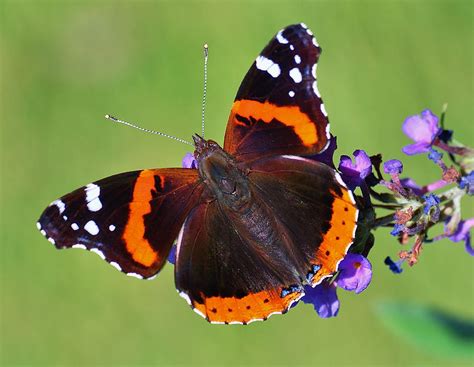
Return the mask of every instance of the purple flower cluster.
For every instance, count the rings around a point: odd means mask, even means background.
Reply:
[[[440,179],[428,185],[420,186],[411,178],[399,178],[403,171],[403,164],[397,160],[389,160],[384,163],[384,172],[390,175],[391,180],[386,181],[381,178],[380,183],[391,191],[393,195],[384,197],[381,201],[391,205],[395,211],[393,217],[380,218],[378,224],[392,226],[391,234],[398,237],[401,244],[406,244],[410,237],[415,237],[415,242],[412,249],[399,252],[400,261],[395,262],[388,257],[385,262],[394,273],[402,272],[401,266],[405,260],[411,265],[417,263],[424,243],[436,241],[443,238],[447,238],[454,242],[465,242],[466,250],[470,255],[474,255],[471,245],[471,239],[469,230],[474,224],[474,218],[462,221],[459,215],[453,216],[449,214],[453,212],[460,213],[461,197],[466,194],[472,195],[474,190],[474,177],[472,163],[474,156],[474,150],[460,145],[451,146],[453,131],[443,129],[439,124],[440,119],[429,110],[424,110],[421,114],[408,117],[403,124],[403,132],[415,142],[406,146],[402,149],[405,154],[410,155],[427,153],[428,159],[441,168],[442,174]],[[443,234],[430,239],[427,232],[438,223],[446,223]],[[459,170],[453,166],[448,167],[443,159],[444,154],[438,150],[434,149],[434,145],[447,153],[453,162],[459,166]],[[443,193],[436,192],[444,188],[449,189]],[[454,183],[458,186],[449,188]]]

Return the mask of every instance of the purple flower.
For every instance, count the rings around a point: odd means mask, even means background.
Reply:
[[[387,161],[384,164],[384,172],[387,174],[401,174],[403,170],[403,166],[402,162],[396,159],[391,160]]]
[[[438,204],[439,206],[440,200],[440,198],[434,194],[428,194],[423,197],[425,200],[424,212],[425,214],[429,214],[430,210],[434,207],[439,209]]]
[[[474,250],[471,245],[471,237],[470,230],[474,225],[474,217],[467,220],[461,220],[455,232],[448,237],[451,241],[455,242],[459,242],[464,241],[465,243],[465,248],[468,253],[472,256],[474,256]]]
[[[459,187],[462,189],[463,189],[467,188],[468,192],[468,195],[474,195],[474,171],[472,171],[466,176],[461,177],[461,179],[459,183]]]
[[[429,110],[422,111],[421,115],[416,115],[408,117],[405,121],[402,128],[404,133],[416,143],[403,147],[402,151],[407,155],[411,155],[428,152],[435,139],[441,131],[440,127],[438,125],[438,117]]]
[[[389,257],[387,256],[385,260],[384,261],[385,264],[389,266],[389,268],[394,274],[398,274],[402,273],[403,270],[401,266],[403,262],[403,260],[402,260],[395,262]]]
[[[196,169],[197,167],[197,162],[193,154],[191,153],[186,153],[182,161],[182,167],[185,168],[191,168]]]
[[[338,287],[349,291],[353,291],[358,294],[365,290],[371,282],[372,274],[372,266],[368,259],[359,254],[350,254],[349,252],[339,265],[339,274],[336,281]]]
[[[331,135],[327,148],[321,153],[312,156],[309,158],[316,160],[329,166],[333,168],[335,168],[333,161],[333,157],[334,153],[337,148],[337,137]]]
[[[340,304],[337,296],[335,283],[334,285],[325,280],[323,282],[315,287],[305,286],[305,295],[301,299],[302,302],[313,305],[315,310],[321,318],[326,318],[333,317],[337,316],[339,309]]]
[[[325,318],[337,316],[340,304],[336,292],[336,286],[349,291],[353,291],[358,294],[365,290],[370,283],[372,275],[372,268],[370,262],[364,256],[357,254],[348,254],[341,262],[339,266],[339,273],[335,281],[331,283],[326,279],[320,284],[313,288],[310,286],[305,286],[305,294],[301,300],[305,303],[312,304],[320,317]]]
[[[361,150],[357,150],[353,153],[355,158],[354,163],[350,157],[344,155],[340,157],[339,169],[342,175],[344,181],[348,186],[350,190],[354,190],[358,186],[365,185],[364,179],[370,174],[372,173],[372,164],[370,158],[365,151]]]

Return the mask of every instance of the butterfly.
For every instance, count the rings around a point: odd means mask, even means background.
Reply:
[[[302,23],[289,26],[279,31],[252,64],[238,91],[230,112],[223,146],[194,134],[196,168],[168,168],[148,169],[118,174],[86,185],[56,200],[44,210],[37,224],[42,234],[59,249],[80,248],[94,252],[122,272],[141,279],[153,278],[165,265],[172,246],[176,242],[175,284],[178,292],[196,312],[212,323],[245,324],[258,320],[266,320],[270,315],[284,313],[303,296],[305,285],[315,286],[334,274],[353,241],[357,226],[358,210],[353,195],[334,168],[306,157],[326,150],[330,138],[327,114],[317,87],[316,69],[321,50],[311,31]]]

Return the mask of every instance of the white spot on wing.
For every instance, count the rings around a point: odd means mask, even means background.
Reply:
[[[317,76],[316,74],[317,70],[317,64],[315,63],[312,67],[312,75],[316,80]]]
[[[351,202],[354,204],[356,204],[355,198],[354,197],[353,192],[348,189],[348,193],[351,199]],[[358,218],[359,211],[357,209],[355,221],[357,222]],[[353,237],[355,237],[355,228],[354,230]]]
[[[300,83],[302,81],[302,77],[301,73],[298,68],[292,68],[289,73],[290,77],[294,80],[295,83]]]
[[[295,62],[298,64],[302,63],[301,62],[301,57],[299,55],[295,55],[294,58]]]
[[[98,211],[102,208],[102,204],[99,198],[100,194],[100,187],[97,185],[92,183],[87,185],[85,189],[86,195],[87,206],[89,210],[94,212]]]
[[[274,63],[273,61],[269,59],[264,56],[261,55],[257,57],[256,61],[256,65],[257,69],[264,71],[267,71],[271,76],[275,78],[279,76],[281,72],[279,65]]]
[[[41,230],[42,227],[40,223],[38,221],[36,224],[38,230]]]
[[[287,44],[288,42],[288,41],[282,34],[283,30],[281,30],[277,33],[276,37],[279,43],[283,44]]]
[[[304,29],[308,29],[307,25],[304,23],[300,23],[300,24]]]
[[[55,244],[55,240],[52,238],[48,238],[48,241],[54,245]]]
[[[295,92],[291,90],[292,91],[288,91],[290,92],[288,93],[290,97],[294,97],[295,96]]]
[[[306,29],[306,31],[311,37],[313,35],[312,31],[310,29]]]
[[[274,64],[266,71],[274,78],[278,77],[281,73],[281,70],[278,64]]]
[[[109,228],[110,231],[114,231],[116,229],[115,225],[110,225]]]
[[[64,215],[63,218],[66,222],[68,218],[68,217]]]
[[[85,187],[86,195],[87,202],[99,196],[100,194],[100,187],[92,182]]]
[[[65,209],[65,203],[58,199],[59,200],[56,200],[50,204],[50,206],[54,205],[58,207],[60,213],[61,215],[64,211]]]
[[[45,230],[40,230],[40,233],[44,236],[46,236],[46,234]]]
[[[87,249],[85,245],[81,244],[76,244],[71,247],[73,248],[82,249],[86,250]]]
[[[125,275],[139,279],[143,279],[143,276],[139,274],[135,273],[128,273]]]
[[[338,172],[334,172],[335,176],[335,177],[337,181],[342,187],[347,188],[346,184],[345,183],[342,178]]]
[[[292,45],[290,45],[290,50],[294,51],[292,50],[294,50],[294,46]]]
[[[322,102],[320,107],[321,111],[326,118],[328,116],[327,112],[323,103]]]
[[[313,44],[317,47],[319,47],[319,45],[315,37],[313,37],[312,40]]]
[[[324,132],[326,132],[326,136],[328,140],[328,144],[329,143],[330,135],[330,123],[328,123],[326,127],[326,131]]]
[[[180,292],[178,291],[180,296],[186,300],[186,301],[189,305],[193,305],[192,304],[190,297],[184,292]]]
[[[90,220],[91,221],[88,221],[84,227],[84,229],[92,235],[96,235],[99,233],[99,229],[97,225],[94,221]]]
[[[204,318],[206,318],[206,315],[199,310],[200,309],[194,308],[193,307],[194,312],[195,312],[199,315]]]
[[[72,222],[71,227],[74,231],[76,231],[80,228],[79,227],[77,223],[73,223]]]
[[[98,211],[102,208],[102,204],[99,198],[96,198],[91,201],[87,203],[87,206],[89,210],[94,212]]]
[[[101,259],[105,260],[105,256],[102,251],[101,251],[96,248],[92,248],[91,250],[90,248],[90,251],[97,254]]]
[[[313,90],[315,94],[318,98],[321,98],[321,96],[317,86],[317,82],[315,80],[312,85]]]
[[[117,262],[110,262],[110,266],[111,265],[115,268],[120,271],[122,270],[120,266]]]
[[[355,223],[357,224],[359,216],[359,211],[356,207]],[[353,228],[352,238],[355,238],[356,232],[358,226],[356,225],[354,229]],[[349,190],[349,194],[353,203],[355,204],[355,200],[352,192],[350,191]],[[349,247],[346,249],[346,253],[348,251]],[[351,244],[352,246],[352,243]]]

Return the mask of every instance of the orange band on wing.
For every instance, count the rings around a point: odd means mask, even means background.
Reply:
[[[298,291],[287,294],[285,297],[281,298],[281,289],[277,290],[262,291],[254,294],[250,294],[241,298],[231,297],[224,298],[216,297],[205,298],[204,305],[196,302],[192,305],[197,312],[208,319],[211,323],[241,323],[246,324],[253,321],[268,319],[269,315],[286,312],[293,303],[303,296],[303,293]]]
[[[323,278],[332,275],[337,269],[338,263],[346,256],[349,246],[353,242],[357,221],[358,212],[351,194],[344,188],[342,197],[337,196],[335,192],[331,192],[335,199],[332,206],[332,217],[330,222],[331,226],[328,232],[324,235],[323,240],[316,253],[315,265],[321,266],[312,279],[311,284],[317,284]]]
[[[155,190],[155,181],[153,171],[143,170],[138,177],[134,187],[133,198],[129,206],[130,212],[123,236],[127,250],[132,256],[135,261],[145,266],[150,266],[157,261],[158,257],[157,252],[152,247],[148,240],[144,238],[145,230],[144,216],[152,211],[150,202],[152,198],[152,191]]]
[[[268,123],[275,119],[288,126],[293,128],[296,134],[306,146],[312,146],[318,142],[318,136],[316,126],[305,113],[302,112],[298,106],[279,106],[266,102],[262,103],[257,101],[249,100],[238,100],[240,101],[235,101],[232,107],[232,113],[237,114],[245,118],[253,117],[254,118]]]

